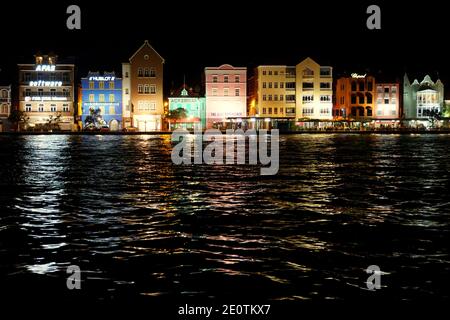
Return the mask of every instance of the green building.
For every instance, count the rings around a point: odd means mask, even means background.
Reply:
[[[172,94],[169,98],[169,115],[167,118],[169,125],[169,129],[172,130],[179,128],[189,129],[191,130],[198,129],[202,130],[205,129],[206,123],[206,99],[191,89],[188,90],[184,84],[183,87]]]

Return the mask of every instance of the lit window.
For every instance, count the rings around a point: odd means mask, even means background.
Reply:
[[[113,81],[112,81],[110,82],[109,83],[109,89],[114,89],[115,87],[115,85]]]
[[[103,94],[99,94],[99,102],[104,102],[105,100],[105,95]]]
[[[89,89],[94,89],[94,83],[95,82],[91,81],[89,83]]]
[[[109,102],[114,102],[115,100],[115,95],[113,94],[109,94]]]
[[[150,94],[156,94],[156,85],[151,85],[150,88]]]
[[[99,83],[99,89],[104,89],[104,83],[105,82],[101,81]]]

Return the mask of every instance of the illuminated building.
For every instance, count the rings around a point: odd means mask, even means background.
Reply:
[[[92,125],[91,118],[94,111],[98,110],[96,114],[101,118],[101,123],[96,123],[97,126],[106,126],[112,131],[117,131],[122,129],[122,79],[116,77],[114,72],[108,73],[105,72],[102,76],[99,72],[89,72],[88,76],[81,79],[81,89],[82,103],[81,120],[84,128],[88,125]]]
[[[286,117],[295,119],[296,105],[295,95],[296,87],[296,72],[295,67],[279,66],[263,66],[256,67],[254,75],[250,81],[253,88],[250,93],[250,104],[249,116],[257,115],[266,118],[281,118]]]
[[[9,126],[9,121],[7,120],[10,114],[11,110],[11,86],[0,86],[0,132],[5,131]]]
[[[376,83],[376,98],[375,115],[375,119],[379,120],[386,119],[400,119],[400,107],[399,95],[400,87],[399,83]]]
[[[363,74],[352,73],[350,77],[341,77],[336,82],[336,98],[333,113],[335,119],[372,119],[375,115],[375,100],[376,92],[375,79],[374,77]]]
[[[186,114],[186,118],[173,119],[169,119],[171,129],[175,128],[196,129],[204,129],[206,125],[206,100],[204,97],[200,97],[199,94],[190,89],[184,85],[181,89],[176,91],[172,93],[171,97],[169,97],[169,112],[172,111],[172,112],[179,109],[183,109]]]
[[[228,64],[224,64],[219,67],[209,67],[205,68],[206,91],[206,128],[218,127],[222,128],[228,117],[233,117],[237,118],[246,116],[247,82],[247,67],[234,67]]]
[[[35,64],[19,64],[19,110],[23,111],[29,119],[26,125],[31,128],[37,128],[42,127],[56,120],[60,130],[67,131],[71,131],[74,126],[74,64],[57,64],[57,55],[35,55]]]
[[[296,117],[302,119],[312,119],[325,120],[332,119],[332,111],[333,107],[332,100],[333,91],[332,86],[332,67],[328,66],[321,66],[309,57],[296,65]]]
[[[403,99],[404,115],[405,119],[424,119],[428,118],[434,114],[441,113],[443,109],[444,101],[444,84],[438,79],[435,84],[427,74],[420,84],[417,79],[411,84],[407,75],[405,73],[403,87]]]
[[[135,127],[139,131],[143,132],[152,131],[158,131],[162,129],[162,117],[164,112],[163,99],[163,68],[164,60],[146,40],[142,46],[131,56],[128,63],[122,63],[123,84],[124,82],[123,91],[124,121],[126,127]]]

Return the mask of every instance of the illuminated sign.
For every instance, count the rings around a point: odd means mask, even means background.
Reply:
[[[94,77],[89,77],[89,81],[114,81],[115,79],[115,77],[113,76],[107,76],[103,77],[99,76],[92,76]]]
[[[361,78],[365,78],[366,76],[366,74],[362,75],[356,73],[352,73],[351,76],[353,78],[359,79]]]
[[[29,86],[36,86],[53,87],[58,87],[62,86],[62,81],[44,81],[38,80],[40,81],[30,81]]]
[[[67,97],[63,97],[47,96],[40,96],[28,97],[29,96],[25,97],[25,101],[67,101]]]
[[[55,71],[55,67],[57,66],[54,65],[37,65],[36,67],[36,71],[51,71],[51,72]]]

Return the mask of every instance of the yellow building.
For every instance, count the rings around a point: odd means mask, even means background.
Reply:
[[[249,115],[267,119],[288,119],[298,121],[304,119],[332,119],[332,68],[318,65],[312,58],[307,58],[294,67],[282,65],[264,65],[256,67],[254,75],[250,81],[249,108]]]
[[[328,66],[321,66],[312,59],[308,57],[296,66],[296,119],[308,119],[331,120],[333,107],[332,100],[333,91],[332,88],[332,68]]]

